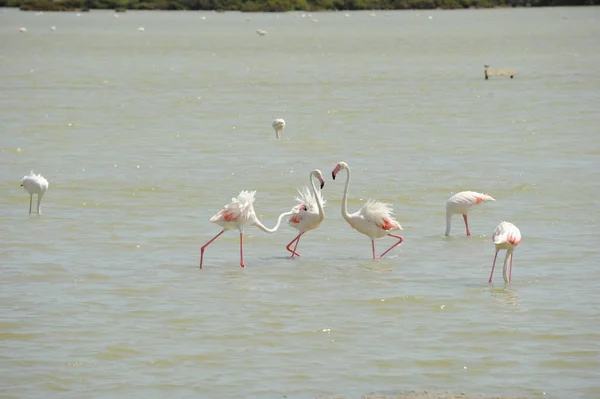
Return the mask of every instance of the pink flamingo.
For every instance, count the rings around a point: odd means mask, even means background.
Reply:
[[[374,239],[389,236],[396,238],[398,241],[380,255],[382,257],[395,247],[403,242],[405,238],[389,233],[395,230],[402,230],[401,226],[394,218],[391,206],[392,205],[369,199],[360,210],[352,214],[348,214],[347,207],[347,197],[351,174],[349,166],[344,162],[339,162],[331,173],[334,180],[337,174],[342,170],[347,170],[347,175],[342,203],[342,217],[349,223],[351,227],[371,238],[373,259],[375,259],[375,248]]]
[[[232,198],[231,202],[223,207],[223,209],[213,216],[209,221],[217,224],[223,228],[218,234],[201,247],[200,268],[202,270],[203,258],[205,249],[222,234],[227,230],[238,229],[240,233],[240,266],[245,267],[243,255],[243,232],[246,227],[255,226],[267,233],[272,233],[276,232],[280,225],[283,218],[290,215],[292,212],[283,213],[278,217],[278,221],[274,228],[270,229],[264,226],[256,216],[253,206],[256,191],[248,191],[242,190],[237,198]]]
[[[291,257],[300,256],[296,251],[301,237],[307,231],[317,228],[325,218],[323,209],[327,201],[323,199],[321,191],[316,189],[313,178],[314,176],[320,183],[320,189],[323,189],[325,183],[321,170],[315,169],[309,173],[309,181],[312,189],[306,187],[302,190],[298,190],[299,196],[295,198],[300,204],[292,209],[292,214],[288,220],[288,224],[298,230],[299,234],[286,246],[287,250],[292,253]],[[295,242],[293,251],[290,247]]]
[[[512,271],[513,251],[520,243],[522,239],[520,231],[515,225],[509,222],[504,221],[495,228],[493,235],[493,240],[496,249],[489,281],[491,284],[495,265],[498,253],[502,249],[506,249],[506,254],[503,269],[503,275],[504,281],[510,283],[512,279]],[[510,255],[510,273],[507,275],[507,262]]]
[[[495,199],[488,195],[472,191],[464,191],[455,194],[448,199],[446,203],[446,228],[445,235],[449,236],[450,234],[452,218],[453,214],[462,214],[465,224],[467,237],[471,236],[468,224],[467,213],[475,206],[481,203],[489,201],[495,201]]]

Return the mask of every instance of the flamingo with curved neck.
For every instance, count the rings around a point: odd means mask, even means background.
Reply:
[[[320,170],[316,169],[309,173],[309,181],[311,188],[306,187],[302,190],[298,190],[299,196],[295,199],[300,203],[292,209],[292,213],[287,223],[300,232],[293,240],[289,242],[286,248],[291,253],[291,257],[300,256],[296,251],[301,237],[307,231],[317,228],[325,218],[324,211],[324,207],[326,202],[322,197],[322,193],[316,189],[314,179],[318,179],[321,191],[325,184],[324,178]],[[293,250],[290,246],[295,243]]]
[[[240,233],[240,266],[245,267],[243,255],[243,232],[246,227],[255,226],[265,232],[270,234],[277,231],[283,218],[290,215],[293,212],[286,212],[279,215],[276,225],[270,229],[263,225],[256,215],[253,206],[254,198],[256,191],[241,191],[237,198],[232,198],[232,202],[224,206],[223,209],[213,216],[209,221],[219,225],[223,228],[220,232],[205,244],[201,248],[200,264],[199,268],[202,269],[204,252],[207,246],[213,242],[222,234],[227,230],[238,229]]]
[[[396,220],[393,214],[392,205],[373,200],[368,200],[359,211],[349,214],[347,208],[347,198],[351,175],[350,167],[344,162],[339,162],[331,173],[334,180],[337,174],[342,170],[346,170],[347,174],[342,203],[342,207],[341,212],[344,219],[349,223],[351,227],[371,238],[373,259],[375,259],[375,246],[374,239],[389,236],[399,240],[381,254],[380,257],[384,256],[390,251],[404,241],[404,237],[389,233],[392,231],[403,230],[401,226]]]

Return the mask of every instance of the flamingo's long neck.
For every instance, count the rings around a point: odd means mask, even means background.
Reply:
[[[447,208],[446,213],[446,228],[445,235],[448,236],[450,235],[451,226],[452,222],[452,218],[453,214]]]
[[[41,203],[43,195],[43,193],[39,193],[41,194],[38,194],[37,207],[37,213],[40,214],[41,214]]]
[[[509,281],[509,267],[508,269],[509,264],[508,262],[510,257],[512,257],[512,249],[508,249],[506,252],[506,255],[504,260],[503,269],[503,277],[504,281],[508,283]]]
[[[277,223],[272,229],[270,229],[263,225],[258,218],[256,219],[255,224],[258,228],[265,232],[269,234],[275,233],[278,229],[281,223],[283,218],[292,214],[293,213],[291,210],[290,212],[286,212],[281,214],[278,218]]]
[[[320,220],[323,221],[325,217],[324,216],[324,212],[320,197],[317,193],[316,185],[315,187],[313,176],[314,176],[313,172],[309,177],[310,183],[311,183],[313,196],[317,202],[317,206]]]
[[[351,176],[351,172],[349,167],[346,167],[347,175],[344,191],[343,196],[341,211],[343,217],[348,223],[352,224],[350,216],[347,210],[347,197]]]

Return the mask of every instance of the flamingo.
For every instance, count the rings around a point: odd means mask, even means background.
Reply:
[[[285,121],[286,120],[278,118],[280,119],[275,119],[272,124],[272,126],[275,131],[277,139],[281,138],[280,137],[279,132],[281,132],[284,130],[285,126]]]
[[[379,256],[382,257],[395,247],[404,241],[404,237],[389,233],[393,231],[402,229],[401,225],[394,218],[391,205],[377,201],[369,199],[358,212],[352,214],[348,214],[347,209],[347,196],[351,172],[349,166],[344,162],[339,162],[331,173],[334,181],[340,170],[347,170],[347,175],[342,203],[342,208],[341,212],[344,219],[349,223],[351,227],[366,235],[371,239],[373,260],[375,257],[375,248],[374,239],[386,236],[395,237],[398,241]]]
[[[31,214],[32,208],[32,202],[33,194],[37,194],[38,198],[37,205],[37,213],[41,215],[41,204],[42,198],[47,190],[49,186],[47,179],[40,175],[36,175],[32,170],[29,175],[25,176],[21,179],[21,185],[30,195],[30,201],[29,214]]]
[[[298,230],[299,234],[286,246],[287,250],[292,253],[291,258],[295,255],[300,256],[296,251],[298,245],[301,237],[307,231],[317,228],[325,218],[323,209],[326,203],[322,196],[322,193],[316,189],[313,178],[314,176],[320,183],[320,189],[323,189],[325,182],[321,171],[317,169],[310,172],[309,177],[311,188],[306,187],[302,190],[298,190],[299,196],[295,198],[300,204],[292,209],[292,214],[288,220],[288,224]],[[290,247],[295,242],[293,251]]]
[[[272,233],[276,232],[280,225],[283,218],[292,214],[292,211],[283,213],[278,217],[278,221],[274,228],[269,229],[263,225],[257,217],[253,205],[256,191],[250,191],[242,190],[237,198],[232,198],[231,203],[227,204],[216,214],[208,221],[217,224],[223,228],[218,234],[201,247],[200,268],[202,270],[203,258],[205,249],[222,234],[227,230],[238,229],[240,233],[240,266],[245,267],[243,256],[243,232],[246,227],[255,226],[267,233]]]
[[[503,273],[504,281],[510,283],[512,279],[512,271],[513,251],[520,243],[522,239],[520,231],[515,225],[509,222],[504,221],[495,228],[493,235],[493,240],[496,249],[489,281],[491,284],[495,265],[498,253],[502,248],[507,250],[504,262]],[[507,276],[507,262],[510,255],[510,272]]]
[[[451,196],[446,203],[446,228],[445,235],[449,236],[450,234],[452,218],[453,214],[462,214],[465,224],[467,237],[471,236],[468,224],[467,214],[474,206],[487,201],[495,201],[495,199],[488,195],[472,191],[462,191]]]
[[[257,35],[262,36],[263,36],[267,34],[267,31],[261,29],[257,29],[256,31]]]

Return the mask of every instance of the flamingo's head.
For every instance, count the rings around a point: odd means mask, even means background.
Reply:
[[[323,175],[321,171],[317,169],[316,169],[312,171],[312,175],[316,177],[319,180],[320,184],[320,189],[323,189],[325,182]]]
[[[345,162],[341,161],[343,162],[339,162],[333,170],[332,173],[332,177],[334,181],[336,176],[341,170],[346,170],[348,169],[348,165]]]

